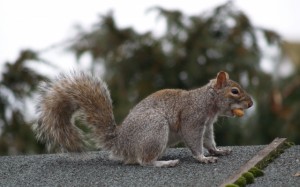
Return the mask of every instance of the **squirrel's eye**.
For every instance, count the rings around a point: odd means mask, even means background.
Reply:
[[[238,94],[239,94],[239,90],[235,88],[232,88],[231,91],[231,93],[235,95]]]

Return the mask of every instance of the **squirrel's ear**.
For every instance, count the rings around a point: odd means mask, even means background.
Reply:
[[[229,77],[228,73],[224,72],[225,71],[221,71],[217,74],[217,78],[216,78],[217,80],[215,86],[218,90],[219,89],[223,87],[223,85],[224,87],[226,83],[229,78]]]

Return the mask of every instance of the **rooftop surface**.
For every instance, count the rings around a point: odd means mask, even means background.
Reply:
[[[226,179],[233,174],[258,152],[266,146],[234,146],[232,154],[220,157],[217,163],[206,164],[198,163],[192,156],[190,151],[186,148],[170,149],[167,150],[162,160],[175,159],[180,159],[180,164],[173,168],[165,168],[143,167],[136,165],[125,165],[116,161],[112,161],[108,159],[108,153],[104,151],[94,152],[90,152],[83,155],[71,154],[51,154],[23,156],[6,156],[0,157],[0,186],[218,186]],[[287,150],[264,170],[265,176],[255,179],[254,186],[286,186],[296,186],[300,184],[300,177],[293,176],[295,173],[300,171],[300,146],[297,145]]]

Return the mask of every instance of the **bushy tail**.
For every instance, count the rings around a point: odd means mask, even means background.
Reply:
[[[104,148],[109,149],[113,146],[113,141],[116,137],[116,126],[113,114],[112,103],[109,91],[106,85],[102,80],[81,72],[82,73],[72,73],[69,75],[61,75],[55,80],[44,85],[40,86],[40,97],[37,105],[37,109],[39,116],[38,122],[33,126],[37,139],[46,143],[49,148],[59,147],[63,150],[74,152],[78,152],[84,149],[84,141],[81,130],[74,125],[71,121],[72,116],[76,110],[80,110],[84,115],[86,122],[92,129],[97,144]]]

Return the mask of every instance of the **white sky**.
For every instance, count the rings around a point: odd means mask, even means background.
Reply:
[[[220,4],[226,2],[226,0],[202,0],[198,1],[192,0],[156,0],[138,1],[112,0],[108,1],[92,0],[0,0],[0,65],[7,61],[12,61],[16,59],[21,49],[28,48],[39,50],[60,42],[74,35],[74,25],[79,24],[87,28],[98,20],[98,15],[105,14],[112,9],[118,25],[122,27],[128,26],[132,26],[137,30],[141,32],[151,30],[157,33],[163,30],[163,24],[157,22],[155,13],[151,13],[145,14],[147,9],[154,6],[159,6],[170,9],[178,9],[189,15],[199,14]],[[295,40],[300,41],[300,0],[235,0],[235,5],[247,14],[255,25],[275,30],[287,40]],[[64,51],[57,51],[50,54],[45,54],[45,58],[55,62],[60,62],[60,66],[65,69],[71,69],[74,65],[75,60],[70,54],[66,55]]]

